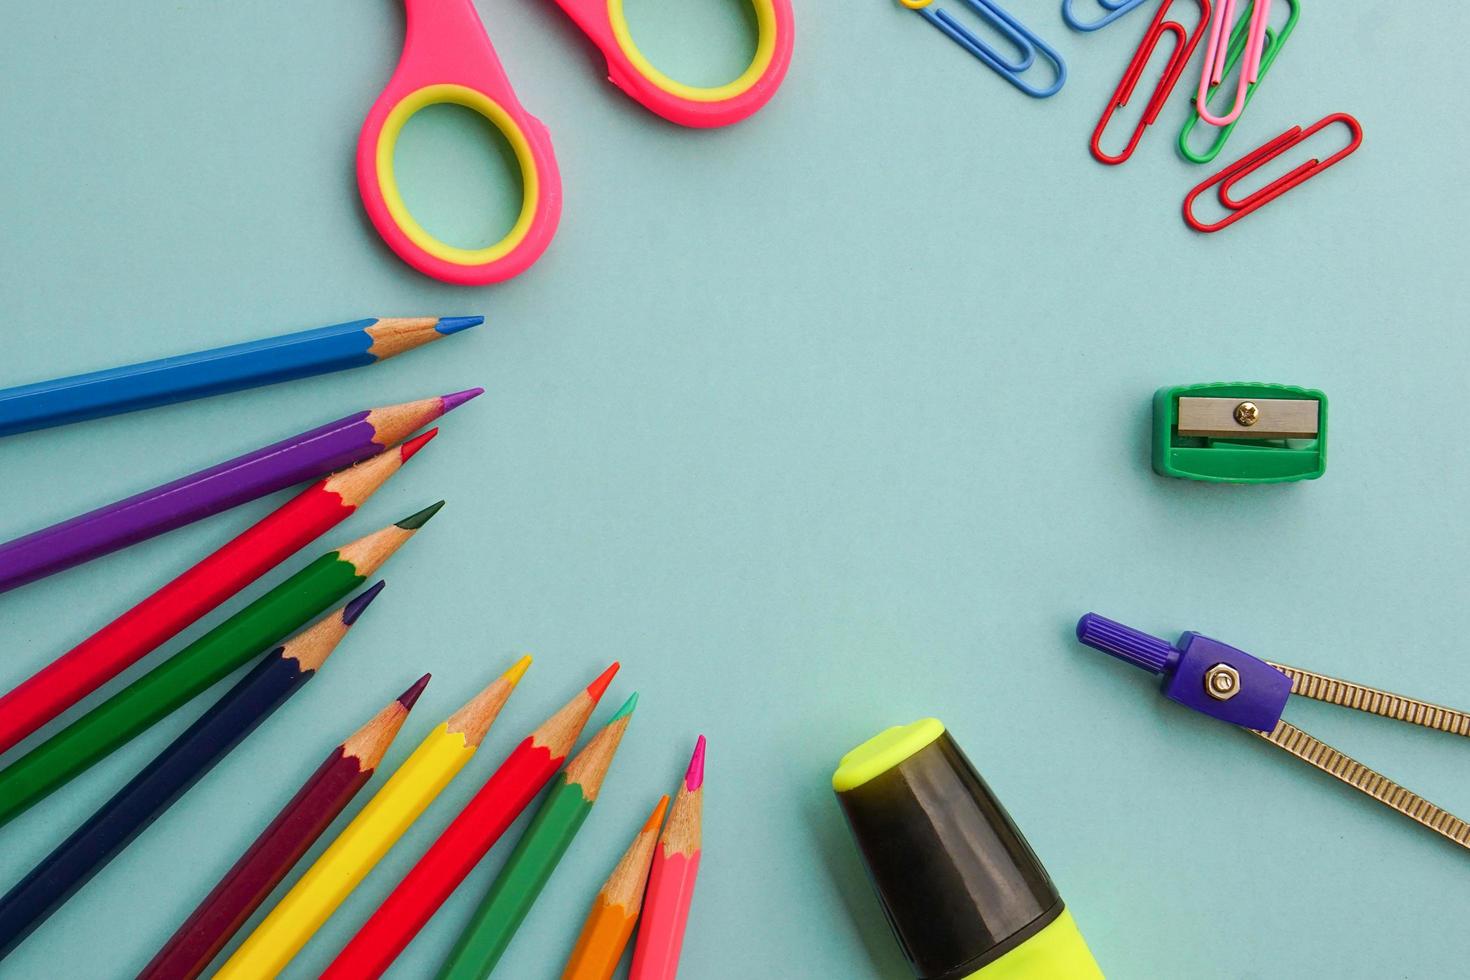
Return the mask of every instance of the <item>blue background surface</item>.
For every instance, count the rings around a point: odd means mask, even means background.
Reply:
[[[783,91],[757,118],[727,131],[686,132],[656,120],[604,82],[591,48],[550,2],[479,4],[522,99],[553,130],[567,192],[562,229],[543,261],[513,283],[467,291],[420,278],[385,250],[362,215],[351,170],[357,127],[396,59],[404,23],[396,0],[8,4],[0,17],[1,386],[365,316],[485,312],[487,326],[377,368],[15,438],[0,445],[0,538],[8,538],[360,408],[481,384],[489,393],[446,420],[442,438],[353,518],[275,574],[445,496],[446,511],[386,567],[389,590],[321,675],[3,964],[6,977],[127,976],[138,969],[335,742],[426,668],[436,675],[388,763],[525,649],[539,658],[479,755],[292,965],[293,978],[322,968],[515,742],[613,657],[626,665],[599,719],[636,687],[643,701],[600,804],[502,963],[505,977],[555,977],[590,897],[659,792],[672,790],[696,732],[710,736],[705,859],[683,966],[687,977],[905,977],[829,793],[838,755],[884,726],[932,714],[946,721],[1045,860],[1107,973],[1120,978],[1453,976],[1470,957],[1468,855],[1268,746],[1162,700],[1148,677],[1075,644],[1072,623],[1090,608],[1166,636],[1191,627],[1271,658],[1463,707],[1470,703],[1462,630],[1470,577],[1466,440],[1465,156],[1470,140],[1457,73],[1470,16],[1462,5],[1306,3],[1299,27],[1218,163],[1330,111],[1354,112],[1368,135],[1356,156],[1221,235],[1196,236],[1179,221],[1180,198],[1209,171],[1181,162],[1173,147],[1199,57],[1131,163],[1106,169],[1086,155],[1087,136],[1151,15],[1141,11],[1092,36],[1067,31],[1054,0],[1011,0],[1012,9],[1065,54],[1072,77],[1053,100],[1027,100],[913,14],[885,1],[799,3],[796,57]],[[1149,395],[1162,384],[1240,378],[1320,386],[1333,400],[1331,463],[1321,482],[1260,489],[1162,480],[1147,466]],[[0,688],[9,688],[279,503],[266,500],[0,598]],[[434,230],[464,245],[486,241],[515,207],[496,140],[448,109],[414,121],[399,154],[410,203]],[[1292,706],[1299,725],[1460,814],[1470,813],[1464,742],[1335,708]],[[629,1],[635,33],[661,68],[695,83],[734,77],[753,42],[737,0]],[[197,714],[201,701],[0,832],[0,886],[8,887]],[[425,977],[437,966],[510,847],[503,842],[411,947],[391,975]],[[168,653],[240,605],[235,602],[167,646]]]

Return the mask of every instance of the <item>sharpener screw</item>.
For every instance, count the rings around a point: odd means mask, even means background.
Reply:
[[[1223,701],[1231,699],[1240,692],[1240,681],[1238,671],[1234,668],[1222,662],[1209,668],[1204,677],[1204,684],[1207,694],[1214,699]]]
[[[1246,401],[1238,404],[1234,410],[1234,417],[1237,423],[1243,427],[1251,427],[1259,421],[1260,415],[1260,409],[1254,402]]]

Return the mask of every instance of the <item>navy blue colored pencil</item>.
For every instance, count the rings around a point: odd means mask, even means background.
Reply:
[[[343,607],[275,649],[26,876],[0,899],[0,959],[4,958],[306,682],[316,672],[383,585],[381,581]]]
[[[0,390],[0,436],[4,436],[374,364],[402,352],[483,323],[482,316],[458,317],[370,318],[209,350]]]

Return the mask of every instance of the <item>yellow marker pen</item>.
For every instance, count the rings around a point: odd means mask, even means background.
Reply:
[[[1048,874],[1004,809],[938,720],[928,719],[884,731],[844,756],[832,783],[893,932],[919,980],[1101,980],[1102,975]]]
[[[432,731],[236,951],[216,975],[216,980],[252,980],[276,977],[432,801],[471,758],[532,659],[527,655],[446,721]]]

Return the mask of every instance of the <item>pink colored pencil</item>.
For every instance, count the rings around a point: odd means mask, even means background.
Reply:
[[[674,980],[701,857],[702,789],[704,771],[705,739],[702,734],[698,739],[682,785],[678,791],[653,859],[629,980]]]

